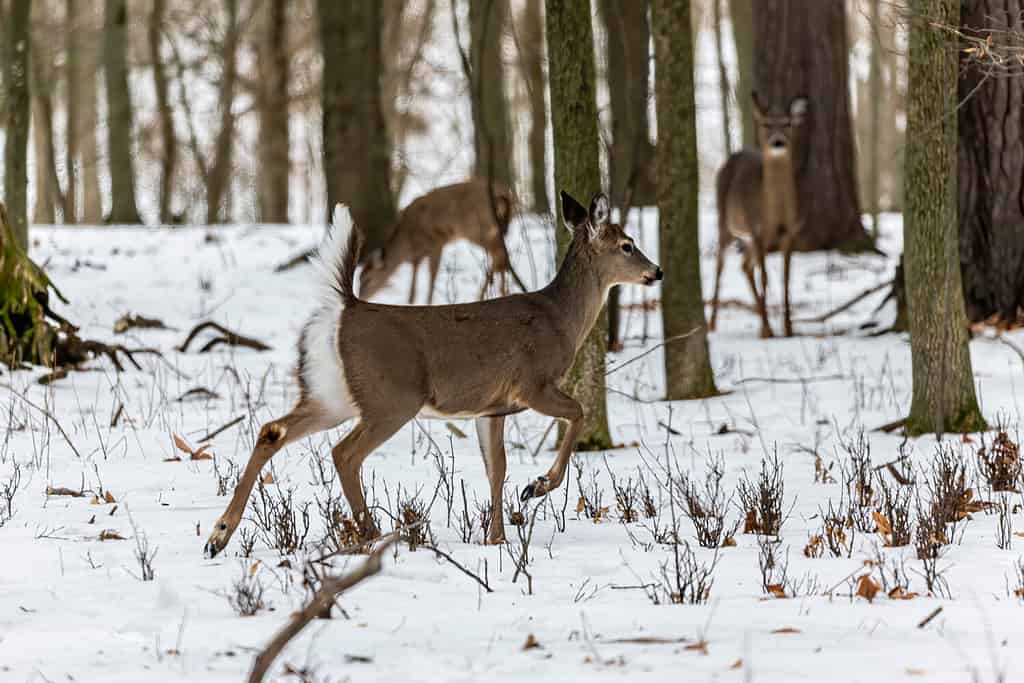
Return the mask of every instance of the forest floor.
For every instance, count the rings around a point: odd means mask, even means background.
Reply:
[[[490,584],[491,592],[428,549],[402,545],[386,558],[384,571],[342,598],[332,620],[312,623],[275,663],[276,678],[288,668],[309,680],[568,680],[809,681],[1011,681],[1024,676],[1024,600],[1020,599],[1024,522],[1021,494],[993,492],[977,466],[982,436],[912,439],[871,430],[905,415],[911,395],[910,349],[905,335],[872,336],[858,325],[892,318],[892,305],[872,317],[882,291],[825,324],[798,322],[796,339],[759,340],[755,316],[730,304],[709,341],[720,398],[682,403],[664,402],[657,289],[626,288],[626,348],[609,357],[609,415],[618,450],[577,455],[564,487],[539,504],[525,573],[513,576],[523,547],[512,525],[506,547],[482,546],[477,503],[486,499],[485,476],[471,422],[426,421],[408,425],[367,460],[363,477],[383,519],[413,497],[429,506],[430,531],[437,546]],[[307,596],[302,567],[322,552],[326,526],[320,508],[340,495],[328,451],[348,427],[292,445],[269,465],[264,505],[250,504],[242,529],[254,541],[248,558],[239,533],[218,559],[204,559],[202,547],[262,423],[287,411],[297,392],[292,378],[297,332],[312,308],[307,266],[276,274],[273,267],[318,241],[322,229],[269,227],[167,229],[34,229],[33,254],[72,302],[58,311],[81,325],[83,336],[161,350],[164,357],[139,356],[143,369],[118,373],[105,359],[44,387],[35,382],[44,371],[7,373],[0,396],[0,549],[0,679],[7,681],[239,681],[257,652]],[[952,468],[963,466],[974,498],[956,504],[971,515],[945,530],[951,540],[928,570],[911,545],[888,548],[874,511],[899,533],[901,509],[929,508],[932,464],[942,448]],[[820,314],[892,276],[894,258],[825,253],[795,256],[794,295],[798,319]],[[983,413],[1018,439],[1022,357],[989,331],[970,343]],[[507,497],[547,469],[553,456],[547,420],[527,411],[509,420]],[[680,491],[684,476],[703,491],[710,459],[722,463],[720,506],[736,543],[716,550],[700,547]],[[774,492],[785,520],[777,539],[743,532],[746,515],[736,490],[742,480],[757,484],[763,460],[778,455],[785,490]],[[482,275],[482,255],[462,245],[445,257],[439,300],[470,300]],[[175,351],[193,325],[209,318],[272,346],[266,353],[220,345],[208,353]],[[514,226],[514,260],[528,282],[540,282],[550,274],[550,227]],[[258,508],[267,516],[290,497],[301,548],[283,560],[272,532],[260,529]],[[673,604],[673,595],[693,593],[676,582],[675,551],[685,579],[713,566],[703,604]],[[114,322],[127,312],[161,319],[174,330],[137,329],[114,335]],[[750,301],[735,254],[726,264],[725,299]],[[705,292],[713,279],[713,214],[706,213],[702,233]],[[174,434],[195,449],[203,436],[241,416],[209,443],[213,459],[195,459],[175,445]],[[901,249],[898,216],[884,221],[881,248],[895,256]],[[649,214],[641,246],[655,258],[654,218]],[[857,521],[825,530],[829,507]],[[770,301],[780,302],[779,261],[773,256]],[[247,591],[257,614],[239,617],[236,598]],[[407,271],[382,298],[405,300]],[[154,580],[142,581],[139,550],[151,560]],[[1009,527],[1009,550],[996,547],[1001,521]],[[1006,503],[1005,514],[969,502]],[[674,516],[683,546],[670,544]],[[359,558],[340,558],[338,571]],[[1021,347],[1020,332],[1005,337]]]

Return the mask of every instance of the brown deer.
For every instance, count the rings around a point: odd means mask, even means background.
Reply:
[[[413,305],[416,298],[417,276],[420,263],[426,258],[429,270],[427,304],[431,304],[442,252],[446,245],[459,239],[464,239],[485,249],[488,256],[488,266],[479,298],[483,298],[496,273],[500,275],[501,294],[508,294],[507,274],[511,273],[517,284],[526,291],[521,281],[511,268],[505,240],[514,205],[511,190],[495,183],[490,191],[486,180],[472,179],[468,181],[438,188],[414,200],[401,213],[389,242],[386,246],[369,254],[361,275],[359,295],[365,299],[370,299],[385,286],[398,267],[405,263],[412,263],[413,271],[408,302]]]
[[[262,467],[286,444],[358,417],[358,423],[331,452],[347,501],[364,537],[371,538],[378,533],[361,489],[360,468],[367,456],[413,418],[475,418],[494,510],[486,538],[489,543],[504,542],[503,494],[506,466],[503,431],[505,416],[529,409],[569,423],[557,456],[549,471],[523,488],[522,500],[543,495],[561,485],[584,416],[580,404],[558,387],[598,316],[611,286],[628,283],[650,285],[662,278],[662,270],[645,257],[618,224],[610,223],[607,197],[596,194],[588,210],[562,192],[562,214],[573,240],[553,282],[538,291],[472,303],[441,306],[387,306],[356,298],[353,283],[360,244],[346,208],[335,209],[333,234],[319,251],[320,304],[300,336],[297,374],[300,392],[296,406],[286,415],[263,426],[227,509],[216,522],[206,545],[207,556],[214,556],[225,547],[239,523]]]
[[[761,337],[773,337],[767,314],[766,301],[767,277],[765,267],[765,253],[781,251],[783,255],[784,330],[787,337],[793,334],[790,301],[790,269],[792,252],[801,227],[793,155],[794,139],[807,113],[808,99],[802,96],[795,97],[789,104],[788,112],[778,107],[765,108],[755,91],[752,95],[759,142],[759,150],[745,149],[731,155],[719,172],[716,181],[716,190],[719,219],[719,238],[710,329],[715,330],[719,303],[719,291],[726,249],[734,239],[741,243],[743,254],[743,269],[754,297],[761,323]],[[760,289],[755,281],[754,269],[759,269]]]

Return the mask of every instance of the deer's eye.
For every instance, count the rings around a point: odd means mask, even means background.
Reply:
[[[624,254],[629,255],[633,253],[634,247],[632,243],[628,242],[624,242],[621,246],[621,250]]]

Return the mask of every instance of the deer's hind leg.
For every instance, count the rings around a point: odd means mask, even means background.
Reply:
[[[743,265],[743,269],[755,301],[757,312],[761,322],[760,337],[765,338],[774,337],[767,315],[766,294],[767,285],[763,254],[759,246],[756,242],[745,246]],[[759,289],[754,273],[755,269],[760,269],[761,288]]]
[[[504,416],[476,418],[475,424],[482,455],[489,482],[492,513],[486,541],[489,544],[505,543],[503,489],[506,471],[506,454],[504,440]]]
[[[432,305],[435,287],[441,261],[442,250],[434,248],[428,256],[428,267],[429,275],[428,288],[427,305]]]

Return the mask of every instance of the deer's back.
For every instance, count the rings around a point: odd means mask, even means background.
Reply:
[[[472,180],[438,188],[418,198],[408,205],[402,214],[397,232],[407,239],[428,248],[433,245],[444,244],[460,239],[465,239],[484,248],[496,239],[501,239],[503,227],[495,221],[486,182],[482,180]],[[494,190],[496,207],[500,215],[507,220],[511,205],[511,194],[507,187],[496,185]]]

